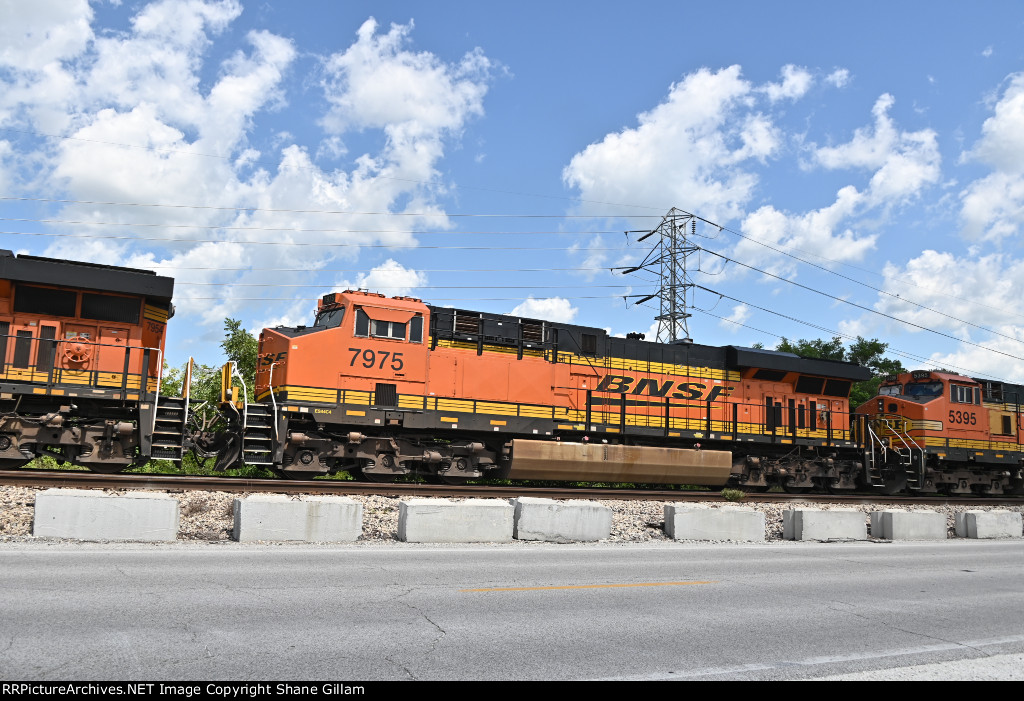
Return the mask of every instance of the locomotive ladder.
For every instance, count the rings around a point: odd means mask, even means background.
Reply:
[[[160,459],[180,462],[182,458],[182,448],[186,422],[187,404],[188,398],[161,397],[157,407],[153,435],[151,457],[155,459]]]
[[[896,457],[897,469],[902,468],[906,476],[906,487],[910,490],[919,490],[923,487],[925,476],[925,452],[908,433],[899,431],[896,426],[884,417],[877,417],[876,422],[886,427],[893,438],[881,439],[869,425],[868,430],[871,441],[871,446],[866,473],[870,484],[876,487],[884,486],[885,482],[880,467],[888,462],[888,452],[892,451]],[[881,455],[880,461],[875,458],[876,443]]]
[[[242,436],[242,458],[244,463],[251,465],[272,465],[273,447],[274,416],[270,406],[264,404],[248,403],[245,407]]]

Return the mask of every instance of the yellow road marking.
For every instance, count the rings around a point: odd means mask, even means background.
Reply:
[[[464,589],[459,592],[496,592],[519,591],[557,590],[578,589],[619,588],[636,587],[669,586],[700,585],[717,583],[717,581],[680,581],[676,582],[659,582],[582,585],[524,587],[494,588]]]

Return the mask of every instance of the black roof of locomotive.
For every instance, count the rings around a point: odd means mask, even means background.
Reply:
[[[803,357],[792,353],[745,347],[727,346],[727,354],[730,367],[739,368],[754,368],[823,376],[864,382],[874,376],[870,369],[851,362]]]
[[[131,268],[26,255],[15,256],[12,251],[0,249],[0,278],[15,281],[112,292],[144,296],[155,302],[170,302],[173,294],[174,278],[157,275],[150,271]]]
[[[495,342],[513,345],[516,339],[512,328],[515,323],[543,324],[558,333],[554,336],[558,349],[596,357],[622,357],[627,359],[684,365],[698,365],[716,369],[739,369],[753,368],[791,372],[854,381],[868,380],[874,375],[869,369],[851,362],[802,357],[791,353],[733,346],[711,346],[689,342],[666,343],[611,336],[602,328],[522,318],[506,315],[483,312],[472,312],[450,308],[429,306],[435,318],[440,314],[450,316],[454,312],[478,317],[485,342]],[[477,340],[478,334],[462,332],[456,334],[467,340]],[[456,331],[451,327],[437,324],[433,330],[451,333]],[[591,352],[585,352],[584,334],[591,337]],[[547,348],[552,347],[552,340],[537,345]]]

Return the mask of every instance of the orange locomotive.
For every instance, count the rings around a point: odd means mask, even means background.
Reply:
[[[974,379],[946,372],[915,371],[885,378],[876,397],[856,410],[869,418],[865,440],[868,444],[869,481],[884,492],[895,493],[907,489],[926,492],[999,494],[1024,492],[1024,447],[1021,443],[1022,387],[1006,383]]]
[[[112,473],[156,458],[180,461],[183,448],[218,457],[217,465],[264,464],[284,476],[301,478],[345,470],[367,480],[391,480],[413,471],[439,481],[460,482],[474,477],[731,485],[749,489],[848,490],[867,485],[883,492],[1024,493],[1021,386],[921,370],[884,379],[877,397],[850,413],[847,399],[853,382],[869,378],[868,370],[854,365],[750,348],[644,342],[638,334],[613,339],[602,329],[427,305],[416,299],[351,291],[322,297],[313,327],[265,329],[261,334],[255,398],[232,386],[230,363],[224,372],[222,406],[229,427],[220,434],[188,429],[187,375],[183,398],[159,395],[166,322],[172,314],[173,280],[147,271],[0,253],[0,467],[18,467],[42,455]]]
[[[871,376],[861,366],[757,349],[643,342],[640,338],[613,338],[601,329],[426,305],[417,299],[350,291],[323,296],[313,326],[262,330],[254,402],[226,402],[238,439],[221,449],[220,466],[243,462],[269,465],[284,476],[304,478],[345,469],[368,480],[391,480],[414,471],[448,483],[477,477],[734,485],[763,490],[777,483],[793,491],[814,488],[853,489],[863,468],[863,451],[852,424],[847,400],[852,383]]]
[[[173,280],[147,271],[13,254],[5,249],[0,252],[0,466],[17,467],[38,456],[49,456],[102,472],[116,472],[154,457],[180,460],[187,407],[181,399],[158,396],[167,321],[172,314]]]

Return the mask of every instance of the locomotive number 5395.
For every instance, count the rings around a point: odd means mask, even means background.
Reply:
[[[977,425],[977,418],[975,413],[971,412],[949,410],[949,422],[958,424],[973,425]]]

